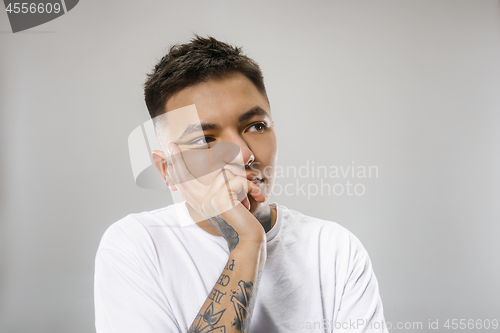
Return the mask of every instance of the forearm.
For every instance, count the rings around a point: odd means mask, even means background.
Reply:
[[[188,331],[188,333],[203,332],[213,329],[218,332],[247,332],[250,324],[252,311],[257,294],[257,290],[261,273],[265,263],[266,253],[266,244],[240,244],[230,253],[228,261],[221,274]]]

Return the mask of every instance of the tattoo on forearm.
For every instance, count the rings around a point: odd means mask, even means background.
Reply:
[[[199,314],[195,319],[188,331],[188,333],[225,333],[226,331],[225,327],[221,326],[215,327],[216,326],[225,310],[224,309],[214,314],[213,305],[212,301],[205,311],[203,315]]]
[[[262,274],[262,270],[258,272],[255,282],[249,281],[247,282],[240,280],[235,290],[230,290],[230,300],[233,306],[235,312],[229,311],[229,318],[227,318],[228,314],[226,314],[226,320],[234,319],[231,324],[233,328],[240,332],[248,332],[249,326],[251,322],[252,313],[255,303],[257,295],[257,290]],[[188,333],[226,333],[226,325],[224,321],[218,324],[222,316],[225,312],[227,308],[223,309],[218,312],[214,313],[214,306],[220,305],[220,301],[229,291],[228,289],[222,289],[228,292],[222,292],[214,287],[208,297],[212,302],[208,305],[203,314],[199,313],[188,330]],[[230,275],[223,274],[226,271],[233,271],[235,264],[235,259],[227,262],[223,272],[220,276],[216,284],[225,287],[229,286],[231,279]]]
[[[220,304],[220,301],[224,295],[226,295],[227,294],[218,290],[214,287],[208,297],[213,301],[214,301],[219,304]]]
[[[259,271],[256,284],[255,286],[253,282],[247,282],[240,280],[238,284],[239,289],[232,291],[231,301],[237,316],[236,320],[231,324],[242,332],[247,332],[251,321],[252,312],[257,294],[257,286],[260,280],[261,275],[262,271]]]
[[[227,275],[221,274],[218,281],[217,280],[217,284],[221,285],[221,286],[225,287],[229,284],[230,280],[230,277]]]
[[[262,274],[262,270],[261,270],[257,272],[259,273],[258,274],[256,282],[252,291],[252,296],[250,300],[248,317],[246,322],[250,323],[252,316],[255,303],[258,293],[258,287],[259,287]],[[245,325],[245,330],[247,327],[247,325]]]
[[[228,242],[229,250],[231,251],[236,247],[239,242],[239,238],[238,234],[234,229],[233,227],[229,225],[226,221],[218,216],[216,217],[212,217],[208,219],[219,228],[218,229],[218,230],[227,241]]]
[[[228,270],[233,271],[235,263],[235,262],[234,258],[231,262],[230,264],[229,261],[227,262],[225,267],[223,268],[226,270]]]

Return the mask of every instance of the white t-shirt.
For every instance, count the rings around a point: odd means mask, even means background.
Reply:
[[[149,212],[129,215],[110,226],[103,236],[96,257],[95,280],[95,296],[96,328],[98,333],[166,333],[173,332],[186,333],[220,275],[229,257],[228,245],[223,237],[211,235],[194,223],[187,227],[185,221],[192,221],[184,202]],[[274,227],[267,233],[267,261],[262,274],[249,331],[254,333],[269,332],[329,332],[333,330],[345,332],[386,332],[378,285],[368,254],[358,239],[344,227],[332,222],[309,217],[280,205],[272,204],[277,210],[277,220]]]

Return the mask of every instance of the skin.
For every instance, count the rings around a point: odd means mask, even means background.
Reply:
[[[196,105],[198,116],[201,123],[216,124],[221,128],[204,131],[206,140],[212,142],[216,141],[231,142],[238,145],[244,162],[248,162],[252,155],[256,158],[250,169],[262,178],[263,182],[259,186],[266,199],[264,202],[259,202],[249,195],[250,211],[263,225],[266,231],[273,227],[276,220],[276,212],[268,206],[273,184],[275,180],[275,170],[278,152],[276,138],[269,104],[266,96],[260,93],[250,80],[240,73],[232,73],[221,78],[197,84],[179,91],[167,100],[166,107],[167,112],[191,105]],[[207,220],[202,218],[200,212],[188,203],[188,210],[195,221],[203,221],[198,223],[201,228],[214,235],[220,234]],[[160,151],[153,151],[153,157],[154,163],[164,179],[168,176],[165,167],[166,155]],[[256,106],[260,108],[266,112],[267,116],[257,115],[241,123],[238,122],[238,118]],[[257,125],[250,129],[250,125],[263,122],[269,125],[264,131],[257,131],[263,127]],[[167,144],[176,143],[177,137],[167,137]],[[182,141],[196,140],[200,136],[195,134]],[[166,182],[170,189],[176,191],[177,187],[172,183]]]
[[[171,190],[179,190],[186,200],[189,213],[202,229],[214,235],[220,235],[226,239],[230,252],[228,260],[218,280],[202,305],[188,332],[248,332],[260,280],[267,256],[266,232],[272,228],[276,221],[276,211],[268,205],[274,180],[277,155],[277,144],[268,101],[246,77],[239,73],[232,73],[218,79],[214,79],[191,86],[178,92],[168,99],[166,103],[167,119],[168,112],[195,104],[200,123],[214,125],[202,132],[205,142],[228,142],[238,145],[243,163],[256,159],[246,171],[243,166],[227,165],[211,176],[196,178],[190,173],[180,152],[200,141],[200,133],[180,139],[178,132],[180,125],[168,130],[169,122],[166,123],[167,132],[175,134],[165,136],[168,151],[167,155],[160,151],[153,151],[154,163]],[[256,175],[263,180],[252,182],[246,179],[247,174]]]

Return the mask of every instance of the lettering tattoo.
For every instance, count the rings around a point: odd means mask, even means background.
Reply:
[[[229,284],[230,280],[230,277],[227,275],[221,274],[218,281],[217,280],[217,284],[221,285],[221,286],[225,287]]]
[[[235,319],[231,322],[233,329],[243,333],[247,333],[251,322],[252,312],[256,300],[257,290],[262,274],[262,270],[258,272],[255,282],[249,281],[247,282],[240,280],[235,290],[231,289],[234,283],[230,287],[231,279],[230,274],[226,275],[226,271],[233,271],[235,264],[234,259],[227,262],[223,272],[215,284],[228,288],[222,289],[228,292],[222,292],[214,287],[208,297],[212,301],[201,315],[202,309],[193,322],[187,333],[226,333],[226,323],[224,322],[218,323],[225,312],[227,308],[222,309],[218,312],[214,313],[214,306],[217,307],[223,297],[229,292],[231,296],[230,301],[232,304],[235,312],[230,314],[226,322],[230,320]],[[230,308],[232,306],[227,303]]]
[[[226,293],[220,291],[214,288],[213,288],[211,292],[208,297],[213,301],[214,301],[219,304],[220,304],[220,301],[225,294],[226,296]]]
[[[218,216],[217,217],[213,217],[209,218],[210,222],[215,226],[220,234],[225,238],[228,243],[229,251],[231,251],[236,247],[239,242],[239,238],[238,234],[234,229],[233,227],[229,225],[226,221]]]
[[[234,258],[231,262],[230,264],[229,261],[227,262],[225,267],[223,268],[226,270],[228,270],[233,271],[235,262]]]
[[[203,315],[199,314],[195,319],[188,331],[188,333],[225,333],[226,331],[225,327],[221,326],[215,327],[224,313],[225,309],[222,310],[214,314],[213,305],[213,301],[205,311]]]

